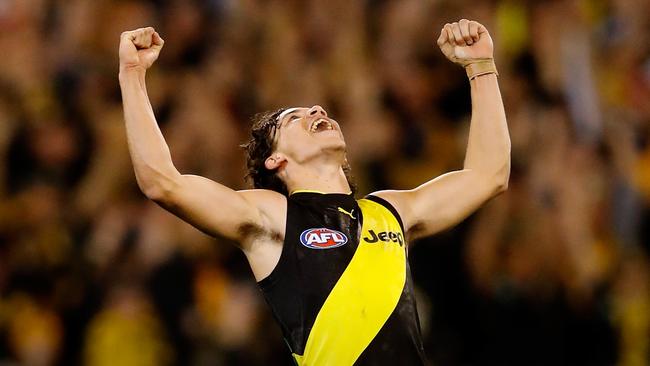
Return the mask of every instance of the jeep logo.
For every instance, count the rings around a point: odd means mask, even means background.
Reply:
[[[383,231],[376,234],[372,229],[368,231],[369,236],[362,239],[369,243],[375,243],[379,241],[387,242],[391,241],[397,243],[401,246],[405,245],[402,234],[403,233],[390,231],[390,232]]]

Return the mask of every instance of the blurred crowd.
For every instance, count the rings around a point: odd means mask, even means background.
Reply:
[[[209,238],[145,199],[137,188],[128,153],[119,93],[117,48],[120,32],[152,24],[166,41],[161,57],[147,75],[149,95],[179,171],[202,175],[236,188],[246,188],[243,153],[238,145],[246,140],[251,115],[283,106],[322,105],[342,126],[348,142],[348,158],[361,193],[388,188],[411,188],[442,173],[462,167],[471,110],[468,82],[462,69],[444,59],[434,42],[442,25],[465,17],[485,24],[495,41],[495,54],[512,140],[512,170],[509,190],[454,229],[414,244],[410,253],[426,350],[433,365],[648,365],[650,357],[650,0],[364,0],[0,0],[0,365],[289,365],[292,361],[242,255],[225,240]]]

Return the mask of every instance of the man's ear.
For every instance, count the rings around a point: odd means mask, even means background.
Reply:
[[[278,153],[274,153],[265,160],[265,165],[266,169],[270,170],[274,170],[280,167],[287,160],[283,155]]]

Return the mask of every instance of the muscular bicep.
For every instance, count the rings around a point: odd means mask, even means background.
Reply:
[[[279,209],[282,196],[274,192],[266,191],[236,191],[206,178],[193,175],[182,175],[176,179],[175,184],[162,198],[154,200],[166,209],[203,232],[212,236],[221,236],[242,243],[245,236],[252,230],[271,230],[274,225],[272,214],[267,208],[271,206],[273,202],[265,202],[276,200]]]
[[[412,190],[402,191],[380,191],[372,194],[385,199],[394,205],[402,218],[410,240],[431,235],[456,225],[467,217],[487,201],[501,191],[495,184],[480,174],[468,169],[444,174]]]

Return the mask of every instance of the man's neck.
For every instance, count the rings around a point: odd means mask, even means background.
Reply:
[[[325,193],[340,193],[349,194],[351,189],[344,172],[340,164],[318,164],[320,165],[300,166],[294,166],[286,170],[284,179],[290,193],[303,190],[320,192]]]

